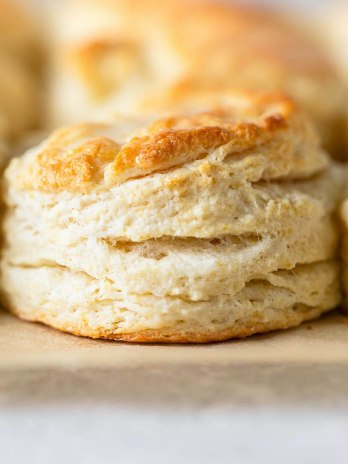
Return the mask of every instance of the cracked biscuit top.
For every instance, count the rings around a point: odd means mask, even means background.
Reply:
[[[327,163],[327,158],[320,148],[316,132],[307,118],[297,107],[292,100],[280,94],[258,94],[249,92],[228,95],[224,106],[212,107],[170,116],[142,119],[121,119],[111,124],[87,124],[71,126],[56,130],[46,141],[23,156],[13,161],[8,171],[8,176],[15,179],[18,188],[48,192],[70,191],[75,192],[85,192],[95,189],[107,189],[133,179],[141,179],[152,175],[163,176],[170,171],[176,170],[180,173],[194,169],[204,171],[234,171],[233,162],[238,161],[238,169],[245,172],[245,180],[254,168],[260,172],[261,179],[283,178],[302,178],[323,170]]]

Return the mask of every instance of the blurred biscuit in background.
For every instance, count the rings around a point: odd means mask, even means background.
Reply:
[[[348,22],[348,6],[347,2],[337,1],[328,6],[324,7],[320,9],[319,20],[317,16],[314,28],[322,44],[326,47],[336,66],[338,71],[348,86],[348,30],[347,26]]]
[[[345,190],[346,198],[341,207],[340,211],[340,215],[342,223],[342,248],[343,270],[343,285],[344,293],[343,306],[347,312],[348,310],[348,191],[347,186]],[[347,169],[346,171],[346,177],[348,174]]]
[[[26,130],[32,128],[37,124],[38,98],[38,87],[37,78],[19,61],[6,54],[2,54],[0,49],[0,119],[2,122],[2,131],[6,138],[12,140],[16,138]]]
[[[2,147],[8,147],[12,145],[29,130],[37,127],[40,116],[40,75],[42,63],[42,52],[37,24],[29,12],[21,5],[14,1],[0,0],[0,124],[0,136]],[[5,150],[3,148],[2,157]]]
[[[316,129],[295,103],[283,96],[250,93],[230,96],[226,105],[164,118],[122,118],[112,124],[82,124],[57,130],[46,141],[10,163],[5,175],[4,196],[6,207],[4,226],[5,239],[1,277],[5,305],[23,319],[43,322],[64,331],[86,336],[138,342],[209,342],[294,326],[334,308],[341,300],[337,254],[338,226],[334,215],[343,187],[343,176],[321,149]]]
[[[42,58],[41,53],[41,48],[40,37],[38,31],[43,28],[43,24],[39,25],[34,18],[33,6],[29,7],[29,2],[25,2],[18,0],[0,0],[0,50],[7,53],[22,62],[27,62],[29,66],[34,67],[40,64]]]
[[[344,158],[346,147],[347,94],[331,65],[318,46],[301,31],[278,14],[258,7],[214,4],[213,2],[136,0],[66,0],[56,4],[53,20],[53,55],[50,79],[50,123],[52,127],[83,120],[105,120],[117,113],[133,114],[178,108],[201,101],[205,103],[237,88],[284,90],[297,99],[315,120],[325,145],[336,158]]]

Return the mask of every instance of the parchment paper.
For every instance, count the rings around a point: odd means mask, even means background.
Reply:
[[[105,404],[117,410],[127,407],[158,411],[162,408],[204,410],[210,406],[221,408],[225,411],[229,408],[282,407],[287,406],[307,408],[312,405],[316,408],[320,405],[340,410],[348,405],[348,326],[345,315],[334,313],[294,329],[255,336],[246,339],[207,345],[137,345],[81,338],[59,332],[39,324],[22,322],[7,314],[0,312],[0,418],[2,406],[15,408],[21,404],[29,405],[32,410],[45,404],[60,404],[65,408],[94,404],[98,406]]]
[[[108,367],[158,363],[214,364],[237,363],[317,363],[322,364],[331,362],[348,364],[348,320],[343,314],[331,313],[316,321],[306,323],[294,329],[253,336],[246,339],[206,345],[151,345],[131,344],[75,337],[49,328],[43,325],[20,321],[5,312],[0,312],[0,368],[39,368],[59,366],[80,367]]]

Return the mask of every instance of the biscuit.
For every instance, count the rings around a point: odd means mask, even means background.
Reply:
[[[53,58],[50,82],[51,127],[89,120],[105,121],[116,113],[136,114],[185,108],[192,103],[201,102],[206,105],[219,99],[224,101],[225,94],[240,88],[286,91],[301,103],[316,121],[326,147],[338,158],[344,157],[343,135],[347,118],[347,92],[319,47],[297,28],[279,15],[256,6],[226,5],[179,0],[162,2],[151,0],[75,0],[64,7],[64,2],[60,2],[54,16]]]
[[[340,301],[337,252],[338,230],[334,214],[343,189],[341,170],[333,165],[320,147],[316,130],[292,100],[277,94],[250,94],[237,94],[229,105],[160,118],[122,119],[110,125],[87,124],[59,129],[40,145],[19,158],[13,159],[5,174],[5,196],[4,245],[1,277],[5,303],[12,312],[25,319],[43,322],[59,329],[85,336],[144,342],[206,342],[245,336],[274,329],[291,327],[335,307]]]

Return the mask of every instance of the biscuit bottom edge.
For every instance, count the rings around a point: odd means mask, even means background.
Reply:
[[[3,265],[3,282],[7,291],[4,297],[5,306],[21,319],[43,323],[62,331],[85,337],[144,343],[204,343],[227,340],[233,338],[243,338],[253,334],[294,327],[302,322],[315,318],[337,306],[341,299],[338,276],[339,266],[333,261],[298,266],[290,271],[277,271],[269,281],[254,280],[247,282],[244,288],[234,295],[222,295],[202,301],[183,300],[175,297],[157,297],[153,295],[143,295],[129,294],[110,288],[108,282],[101,282],[81,272],[73,272],[67,268],[53,267],[27,268]]]
[[[291,317],[290,308],[287,323],[286,319],[264,323],[245,322],[244,324],[218,331],[213,331],[181,332],[175,329],[149,329],[126,334],[112,334],[110,333],[81,331],[79,327],[71,328],[62,327],[51,322],[37,318],[29,318],[23,315],[20,310],[10,309],[11,313],[23,321],[30,322],[41,323],[59,331],[71,334],[75,336],[96,339],[111,340],[117,342],[122,342],[146,344],[157,343],[166,344],[203,344],[223,342],[235,339],[243,339],[253,335],[262,334],[279,330],[284,330],[293,328],[301,324],[318,318],[324,314],[335,308],[313,308],[303,305],[292,309],[292,315],[296,314],[297,317]],[[301,317],[297,316],[300,311]]]

